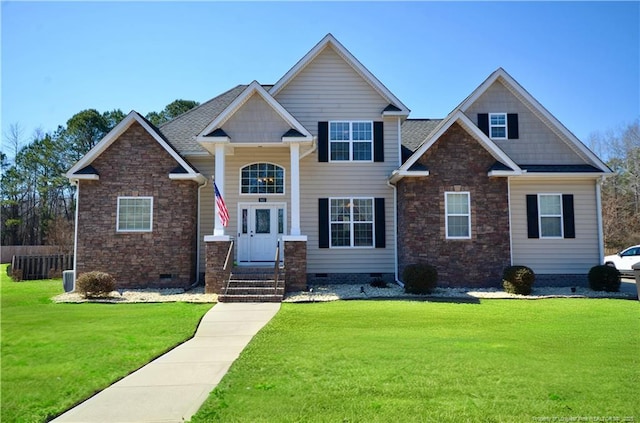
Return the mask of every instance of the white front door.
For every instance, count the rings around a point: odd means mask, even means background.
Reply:
[[[240,215],[239,220],[240,224],[238,236],[238,260],[241,264],[256,263],[266,263],[274,261],[277,244],[279,239],[284,233],[284,205],[262,204],[250,204],[248,205],[240,205],[239,210]]]

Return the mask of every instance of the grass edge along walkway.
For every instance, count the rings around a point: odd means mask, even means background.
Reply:
[[[1,372],[1,421],[21,423],[42,422],[63,412],[193,336],[201,317],[211,308],[213,304],[162,303],[146,304],[56,304],[51,301],[52,297],[62,292],[62,280],[13,282],[6,274],[6,265],[1,265],[0,273],[2,353]]]
[[[220,421],[229,422],[307,422],[512,422],[555,421],[640,421],[640,406],[637,400],[637,388],[640,384],[640,305],[637,301],[602,299],[551,299],[536,301],[483,300],[478,304],[436,303],[404,301],[349,301],[308,304],[283,304],[281,311],[252,341],[193,419],[193,423]]]

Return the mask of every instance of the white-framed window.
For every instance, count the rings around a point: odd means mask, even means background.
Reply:
[[[124,196],[117,199],[117,232],[148,232],[152,231],[153,217],[153,197],[126,197]]]
[[[329,143],[330,161],[372,161],[373,155],[373,121],[333,121],[329,123]]]
[[[374,247],[374,198],[331,198],[329,218],[330,222],[330,247]]]
[[[490,138],[495,139],[507,139],[507,133],[508,135],[507,126],[507,113],[489,113],[489,130]]]
[[[549,194],[538,194],[539,227],[540,229],[540,238],[563,238],[563,221],[562,198],[562,194],[551,193]]]
[[[268,163],[255,163],[243,167],[241,171],[240,194],[284,194],[284,168],[274,164]]]
[[[471,239],[471,223],[470,200],[470,192],[445,192],[445,217],[446,239]]]

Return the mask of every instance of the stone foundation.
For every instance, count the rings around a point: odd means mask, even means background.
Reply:
[[[205,279],[205,293],[209,293],[222,294],[226,286],[233,264],[234,251],[233,253],[233,240],[212,240],[210,241],[205,239],[206,266]],[[227,269],[223,268],[230,248],[231,252]]]

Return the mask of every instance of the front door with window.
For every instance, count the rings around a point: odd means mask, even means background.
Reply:
[[[264,263],[273,262],[275,258],[275,253],[278,241],[284,233],[284,205],[258,204],[248,204],[239,206],[239,220],[240,224],[238,236],[238,260],[241,264],[256,263]]]

